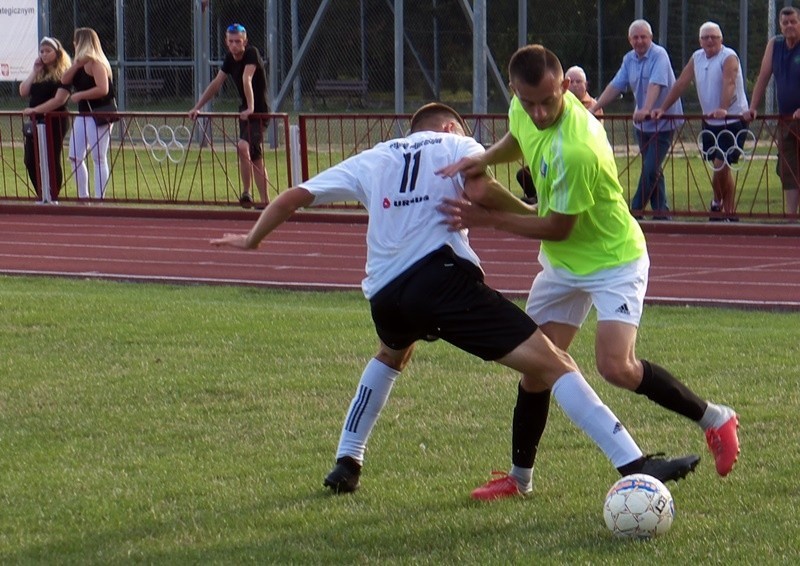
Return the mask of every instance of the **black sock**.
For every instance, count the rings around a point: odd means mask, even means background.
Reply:
[[[534,463],[539,442],[543,434],[548,416],[550,396],[550,390],[536,393],[531,393],[524,391],[520,383],[518,387],[518,395],[513,415],[512,440],[512,462],[515,466],[523,468],[532,468]]]
[[[641,359],[644,369],[643,378],[640,386],[634,391],[638,394],[644,395],[659,405],[694,421],[700,421],[708,405],[706,401],[700,398],[687,387],[675,378],[669,371],[662,367]]]

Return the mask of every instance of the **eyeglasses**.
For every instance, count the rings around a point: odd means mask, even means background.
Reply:
[[[721,35],[704,35],[699,37],[699,39],[703,41],[714,40],[721,39]]]
[[[236,23],[234,23],[227,28],[227,33],[246,33],[246,31],[245,27],[240,24]]]

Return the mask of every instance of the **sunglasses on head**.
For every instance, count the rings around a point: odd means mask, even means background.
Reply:
[[[246,33],[246,31],[245,27],[240,24],[236,23],[234,23],[227,28],[227,33]]]

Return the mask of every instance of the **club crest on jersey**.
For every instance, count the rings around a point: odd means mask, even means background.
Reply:
[[[391,206],[391,202],[388,198],[384,197],[382,204],[383,208],[386,209],[390,208]]]

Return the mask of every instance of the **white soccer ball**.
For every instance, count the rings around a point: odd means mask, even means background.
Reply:
[[[654,477],[644,474],[633,474],[621,478],[612,485],[605,498],[603,514],[606,525],[615,536],[630,538],[649,538],[665,534],[670,528],[675,514],[674,503],[671,493],[663,483]]]

